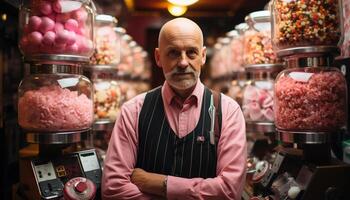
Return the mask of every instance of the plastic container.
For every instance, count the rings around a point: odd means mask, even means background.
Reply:
[[[244,65],[246,66],[250,65],[263,64],[272,64],[276,63],[276,55],[272,48],[271,35],[271,20],[270,22],[271,15],[270,11],[265,10],[263,11],[258,11],[250,13],[245,19],[247,24],[249,25],[249,29],[245,31],[244,42]]]
[[[120,38],[119,34],[115,31],[115,27],[117,23],[117,19],[109,15],[97,15],[95,19],[95,40],[96,44],[95,51],[91,59],[91,64],[96,65],[117,65],[120,61],[121,46],[120,42]]]
[[[273,122],[274,120],[273,102],[274,90],[274,79],[277,73],[283,69],[278,65],[274,65],[266,66],[260,65],[262,66],[251,66],[246,68],[246,71],[251,74],[250,84],[249,82],[244,88],[243,95],[242,108],[245,118],[246,122]]]
[[[19,100],[18,101],[18,120],[19,124],[24,130],[34,132],[63,132],[83,130],[91,128],[93,121],[93,103],[92,96],[93,90],[91,82],[84,76],[78,74],[56,73],[58,68],[62,68],[73,67],[71,66],[57,66],[51,65],[49,66],[41,65],[37,67],[40,67],[53,70],[51,72],[32,74],[24,78],[21,82],[18,89]]]
[[[91,2],[87,0],[24,0],[20,7],[19,42],[20,50],[27,60],[32,60],[39,56],[40,57],[44,55],[60,55],[77,57],[81,57],[88,61],[93,52],[94,47],[93,36],[93,24],[94,12],[91,6]]]
[[[330,66],[318,64],[313,66],[305,66],[286,69],[280,73],[276,79],[274,99],[275,124],[277,128],[284,131],[297,132],[334,132],[346,126],[347,114],[347,88],[346,81],[339,69]],[[309,62],[319,60],[317,57],[308,59]],[[297,63],[302,63],[299,57]]]
[[[295,0],[274,0],[272,7],[273,20],[272,24],[272,35],[273,43],[277,51],[289,48],[307,46],[336,46],[340,45],[343,39],[342,21],[341,0],[327,0],[317,1]]]

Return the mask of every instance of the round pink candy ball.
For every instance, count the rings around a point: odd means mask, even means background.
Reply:
[[[76,31],[78,28],[78,22],[74,19],[68,19],[65,24],[65,29],[76,32]]]
[[[54,29],[55,23],[53,20],[47,17],[42,17],[41,20],[42,18],[42,22],[40,26],[40,32],[44,33],[43,34]]]
[[[59,31],[56,35],[55,42],[57,44],[67,44],[68,40],[69,40],[71,35],[70,35],[69,31],[65,30],[61,30],[63,31]]]
[[[41,33],[37,31],[35,31],[31,33],[28,36],[28,40],[30,45],[40,45],[43,39],[43,37]]]
[[[64,30],[64,25],[62,23],[58,22],[57,21],[54,27],[54,31],[57,33],[63,30]]]
[[[56,36],[55,32],[51,31],[49,31],[45,33],[43,39],[43,44],[50,45],[54,44]]]
[[[75,32],[71,31],[69,31],[69,37],[67,39],[67,45],[71,45],[75,43],[76,41],[76,36]]]
[[[30,30],[35,31],[39,30],[39,28],[42,23],[42,19],[40,17],[36,16],[31,16],[29,20],[29,21],[28,25]]]
[[[81,9],[74,11],[73,15],[73,19],[74,17],[77,21],[78,19],[78,22],[84,22],[86,21],[88,17],[88,12],[87,14],[86,10],[81,8]]]
[[[69,53],[77,53],[78,51],[78,46],[75,42],[74,44],[67,46],[66,49]]]
[[[51,3],[47,1],[41,1],[40,6],[39,4],[39,9],[42,14],[46,15],[50,15],[52,12],[52,10]]]
[[[52,5],[53,10],[57,13],[61,13],[62,12],[62,8],[60,2],[60,0],[57,0],[53,2]]]

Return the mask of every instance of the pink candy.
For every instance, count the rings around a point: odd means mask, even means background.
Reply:
[[[47,17],[42,17],[41,20],[42,18],[42,22],[39,28],[41,33],[45,34],[45,33],[54,29],[55,23],[53,20]]]
[[[61,30],[63,31],[59,31],[57,34],[57,36],[55,40],[55,43],[60,44],[66,44],[68,42],[70,35],[69,31],[65,30]]]
[[[24,95],[19,98],[18,106],[19,114],[19,123],[22,128],[33,131],[63,131],[76,130],[90,128],[93,121],[93,102],[84,94],[80,94],[76,91],[72,91],[60,87],[56,85],[44,86],[39,89],[25,92]]]
[[[43,37],[41,33],[36,31],[31,33],[28,36],[28,42],[34,45],[40,45],[43,39]]]
[[[46,15],[50,15],[52,12],[52,10],[51,3],[47,1],[42,1],[39,6],[39,9],[42,14]]]
[[[283,130],[298,131],[334,131],[342,127],[346,124],[346,83],[343,76],[340,72],[332,71],[334,72],[316,72],[306,81],[297,81],[288,75],[280,77],[276,82],[275,91],[276,95],[275,104],[275,115],[276,119],[275,123],[278,128]]]
[[[33,17],[30,17],[28,25],[29,26],[29,30],[35,31],[39,30],[39,28],[42,22],[42,19],[40,17],[36,16],[31,16]]]
[[[47,54],[56,53],[63,54],[86,55],[90,55],[93,51],[93,44],[90,38],[93,36],[90,34],[91,22],[87,21],[89,14],[84,6],[82,8],[82,2],[75,0],[32,0],[31,8],[32,10],[28,23],[23,26],[23,34],[20,43],[21,50],[23,51],[24,55],[36,53]]]
[[[45,33],[43,40],[43,44],[50,45],[54,44],[56,36],[55,32],[49,31]]]
[[[72,31],[76,31],[78,28],[78,23],[77,21],[73,19],[68,19],[70,20],[67,20],[64,27],[65,27],[65,29]]]
[[[262,89],[252,85],[247,85],[244,91],[243,98],[243,104],[242,106],[244,115],[247,121],[272,121],[274,120],[273,111],[273,96],[272,91],[268,91],[264,89]]]

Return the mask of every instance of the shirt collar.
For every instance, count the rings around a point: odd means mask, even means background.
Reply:
[[[168,105],[174,103],[176,98],[180,98],[175,94],[173,90],[167,82],[166,80],[162,88],[163,98]],[[198,106],[198,102],[200,98],[202,98],[204,91],[204,86],[200,80],[198,78],[195,88],[192,93],[185,101],[188,100],[194,99],[194,102],[196,106]]]

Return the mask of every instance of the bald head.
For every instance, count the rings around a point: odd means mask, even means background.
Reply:
[[[187,35],[185,34],[192,35],[198,38],[201,46],[203,46],[203,34],[200,28],[196,23],[189,19],[185,18],[176,18],[174,19],[169,21],[163,25],[160,31],[158,41],[158,47],[161,47],[162,41],[166,40],[170,40],[179,35]]]

